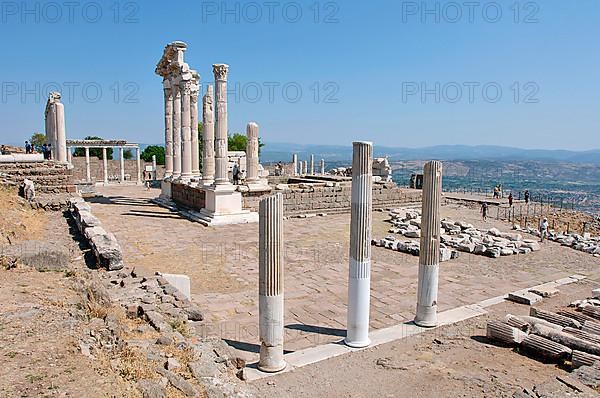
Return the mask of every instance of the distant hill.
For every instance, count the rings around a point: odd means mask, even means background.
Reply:
[[[376,157],[388,156],[391,161],[406,160],[423,160],[427,159],[448,160],[467,160],[526,161],[530,160],[541,161],[551,161],[600,164],[600,149],[584,151],[523,149],[499,146],[477,146],[455,145],[444,145],[420,148],[396,148],[375,145],[374,150]],[[280,143],[270,143],[266,142],[261,157],[266,162],[291,159],[292,153],[297,153],[301,159],[306,159],[312,154],[318,159],[322,158],[332,161],[350,160],[352,155],[352,148],[348,146],[307,145]]]

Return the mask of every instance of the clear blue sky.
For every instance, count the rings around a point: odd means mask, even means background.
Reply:
[[[80,138],[90,134],[145,143],[160,143],[164,140],[162,79],[153,73],[166,43],[179,39],[188,43],[186,61],[201,73],[203,85],[212,81],[212,63],[230,63],[230,132],[244,132],[247,121],[259,122],[263,141],[347,145],[354,139],[369,139],[380,145],[417,147],[441,144],[493,144],[534,148],[592,149],[600,147],[600,4],[598,0],[520,2],[518,16],[513,1],[480,2],[472,9],[460,2],[426,2],[433,14],[424,13],[421,2],[384,1],[290,2],[225,2],[232,13],[221,15],[223,1],[81,1],[71,9],[65,3],[31,2],[3,2],[0,28],[3,59],[1,63],[0,142],[20,142],[44,127],[45,86],[57,81],[64,94],[68,138]],[[422,99],[420,93],[423,86],[432,91]],[[473,101],[469,97],[469,83],[473,83]],[[457,97],[457,87],[461,87],[462,97]],[[440,99],[436,103],[436,82]],[[497,18],[498,4],[503,14]],[[298,86],[303,93],[296,99]]]

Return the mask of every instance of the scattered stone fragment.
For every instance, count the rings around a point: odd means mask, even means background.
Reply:
[[[165,398],[167,397],[165,388],[155,381],[148,379],[145,379],[138,381],[138,388],[142,394],[142,398]]]
[[[538,295],[525,291],[519,291],[513,292],[508,294],[508,300],[521,304],[532,305],[536,303],[542,299],[542,297]]]

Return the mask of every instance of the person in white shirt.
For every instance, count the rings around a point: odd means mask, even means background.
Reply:
[[[540,222],[540,227],[539,225],[541,241],[543,243],[546,238],[547,240],[548,236],[548,230],[549,226],[547,218],[543,218]]]

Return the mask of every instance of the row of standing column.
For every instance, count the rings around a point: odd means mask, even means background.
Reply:
[[[304,175],[309,175],[309,165],[308,161],[299,161],[297,153],[292,155],[293,171],[293,176]],[[315,162],[314,155],[311,155],[310,160],[310,175],[315,175]],[[321,158],[319,166],[321,175],[325,175],[325,160]]]
[[[103,183],[108,185],[108,162],[107,147],[102,147],[103,171]],[[85,147],[86,180],[88,183],[92,182],[91,174],[90,149],[89,147]],[[124,148],[120,146],[120,162],[119,160],[120,167],[119,180],[121,183],[125,181],[125,169]],[[141,183],[141,158],[140,147],[136,148],[136,179],[137,183]],[[68,152],[68,157],[70,162],[72,162],[72,155],[69,147]]]
[[[350,246],[348,284],[347,334],[344,342],[351,347],[367,347],[370,343],[369,330],[371,258],[372,204],[372,174],[373,148],[371,142],[353,142]],[[283,194],[277,194],[260,201],[259,208],[259,318],[260,354],[258,369],[267,372],[277,372],[283,370],[286,366],[283,353],[284,303],[283,281],[284,275],[283,252]],[[433,327],[437,325],[437,301],[440,235],[440,216],[442,181],[442,166],[440,162],[432,161],[425,164],[422,208],[423,230],[419,260],[419,267],[417,305],[415,324],[424,327]]]
[[[165,177],[180,178],[187,181],[200,177],[200,160],[198,136],[198,108],[199,86],[199,76],[194,70],[177,77],[165,78],[163,82],[165,106]]]

